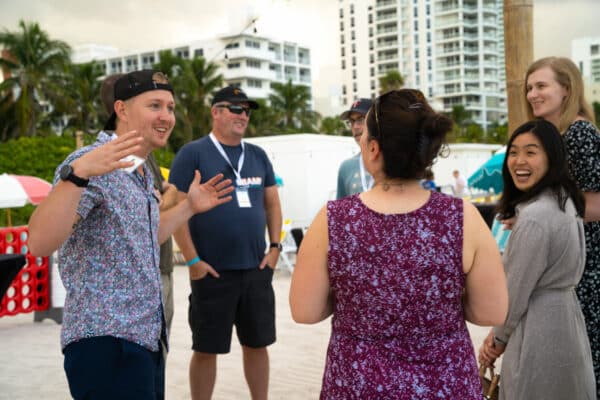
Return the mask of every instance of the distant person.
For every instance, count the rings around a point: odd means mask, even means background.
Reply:
[[[229,353],[234,324],[242,350],[244,370],[252,400],[268,399],[269,357],[267,347],[275,342],[275,302],[272,279],[282,247],[279,242],[282,226],[281,206],[272,165],[263,149],[243,140],[253,109],[258,109],[258,104],[252,100],[239,87],[227,86],[214,95],[211,108],[212,130],[207,136],[189,143],[180,149],[172,164],[169,179],[180,190],[180,197],[184,198],[196,169],[206,176],[219,171],[235,182],[235,199],[229,204],[204,214],[202,218],[193,218],[176,233],[175,237],[190,269],[191,291],[189,313],[193,353],[190,365],[190,381],[192,400],[211,398],[216,379],[217,365],[217,354]],[[265,226],[270,240],[268,247],[265,242]]]
[[[458,170],[454,170],[453,173],[454,182],[452,188],[454,196],[461,198],[468,196],[467,181]]]
[[[465,320],[481,325],[499,324],[505,320],[508,302],[506,283],[499,252],[489,230],[477,210],[470,202],[423,188],[418,181],[438,153],[453,123],[450,119],[433,111],[420,91],[409,89],[387,92],[376,99],[366,118],[367,128],[361,137],[360,146],[364,165],[376,182],[370,190],[327,203],[320,211],[306,234],[299,252],[290,288],[291,317],[298,323],[318,323],[333,314],[332,327],[321,392],[321,399],[438,399],[481,400],[482,392],[474,351]]]
[[[536,61],[529,68],[525,77],[526,85],[524,93],[528,104],[528,113],[530,118],[542,118],[553,123],[561,133],[566,146],[570,172],[586,199],[584,224],[586,240],[586,266],[581,280],[577,288],[577,294],[580,301],[592,350],[596,380],[597,395],[600,399],[600,214],[600,135],[595,125],[594,113],[584,97],[583,79],[577,67],[569,58],[557,57],[547,57]]]
[[[437,190],[437,187],[434,181],[434,174],[432,170],[431,169],[427,169],[424,173],[423,179],[421,181],[421,185],[424,189],[431,190]]]
[[[584,318],[574,289],[582,277],[585,263],[585,240],[582,219],[585,205],[583,196],[569,174],[564,143],[556,127],[548,121],[539,120],[526,123],[515,130],[507,145],[507,156],[502,167],[504,190],[498,206],[501,218],[516,218],[503,258],[509,293],[509,311],[505,322],[492,328],[480,349],[479,358],[483,364],[492,365],[497,357],[504,353],[501,372],[500,399],[513,400],[546,399],[596,399],[595,382],[590,346],[586,332]]]
[[[173,260],[173,244],[170,236],[160,247],[160,261],[159,266],[161,274],[162,286],[162,294],[165,318],[167,325],[167,330],[170,335],[174,309],[173,284],[172,274],[174,265]],[[159,210],[163,212],[176,205],[178,193],[174,186],[165,181],[161,173],[160,168],[154,156],[151,152],[146,158],[146,163],[150,168],[153,178],[154,188],[159,197]],[[112,115],[114,104],[114,83],[125,74],[117,73],[107,77],[102,81],[100,92],[101,96],[101,100],[108,115]],[[162,355],[166,358],[168,352],[164,351]],[[113,132],[105,130],[105,132]]]
[[[371,188],[373,183],[372,178],[365,169],[360,152],[354,156],[343,161],[338,170],[337,189],[337,199],[353,194],[362,192]],[[347,123],[356,142],[358,145],[365,126],[365,116],[372,104],[372,100],[365,98],[360,98],[353,103],[350,109],[342,113],[340,118]]]
[[[194,215],[230,201],[231,182],[218,175],[201,185],[198,171],[189,189],[187,199],[159,216],[159,203],[154,191],[151,172],[145,163],[138,164],[155,148],[165,146],[175,123],[173,89],[164,74],[150,70],[129,72],[114,83],[114,108],[104,131],[100,132],[95,143],[75,151],[56,169],[53,188],[49,195],[35,210],[29,221],[29,245],[31,253],[39,256],[48,255],[59,248],[59,269],[66,292],[61,338],[65,370],[72,398],[78,399],[164,399],[164,360],[161,348],[167,341],[159,268],[159,244],[165,241],[177,227]],[[126,162],[125,157],[135,158]]]

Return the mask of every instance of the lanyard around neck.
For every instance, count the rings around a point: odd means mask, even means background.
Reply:
[[[364,192],[372,188],[374,181],[372,177],[367,177],[367,175],[362,158],[362,154],[359,154],[359,164],[361,183],[363,191]]]
[[[241,144],[240,142],[242,151],[240,156],[238,162],[237,170],[234,168],[228,156],[220,143],[216,138],[212,132],[208,135],[219,152],[229,165],[232,169],[238,181],[241,181],[241,172],[244,161],[244,144],[242,140]]]

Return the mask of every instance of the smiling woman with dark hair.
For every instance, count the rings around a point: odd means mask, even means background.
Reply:
[[[433,398],[480,400],[482,394],[474,351],[464,319],[486,326],[503,322],[507,308],[507,291],[499,253],[491,234],[476,208],[469,202],[422,188],[420,181],[442,150],[446,134],[453,127],[450,119],[433,111],[419,90],[403,89],[386,93],[375,100],[366,117],[366,129],[360,139],[361,154],[365,167],[376,182],[370,190],[329,202],[318,214],[303,240],[292,279],[290,301],[293,319],[301,323],[316,323],[333,314],[331,335],[321,393],[321,399],[429,399]]]
[[[544,399],[596,399],[592,359],[582,311],[575,293],[575,287],[583,275],[585,256],[585,242],[582,218],[585,208],[584,198],[569,175],[565,146],[557,129],[550,121],[536,120],[523,125],[514,132],[507,145],[507,154],[503,166],[504,191],[499,203],[499,212],[502,218],[516,218],[503,259],[509,292],[509,309],[506,321],[491,330],[479,352],[480,363],[491,365],[500,354],[505,353],[502,365],[502,383],[500,387],[500,398],[509,400]]]

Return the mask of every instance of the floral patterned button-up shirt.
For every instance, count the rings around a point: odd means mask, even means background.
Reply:
[[[158,200],[154,194],[152,176],[148,167],[144,165],[144,176],[119,170],[97,177],[90,178],[89,185],[83,192],[77,211],[81,219],[74,227],[74,231],[59,250],[59,270],[66,292],[61,339],[62,348],[79,339],[109,335],[139,344],[152,351],[158,351],[163,324],[159,262],[158,226],[159,222]],[[87,152],[111,140],[111,136],[101,131],[96,142],[73,153],[57,168],[54,181],[59,182],[58,172],[62,165],[70,163]]]

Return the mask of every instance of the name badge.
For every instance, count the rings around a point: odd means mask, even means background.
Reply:
[[[252,207],[249,196],[248,188],[246,187],[239,187],[237,188],[236,189],[236,197],[238,202],[238,206],[241,208],[250,208]]]

